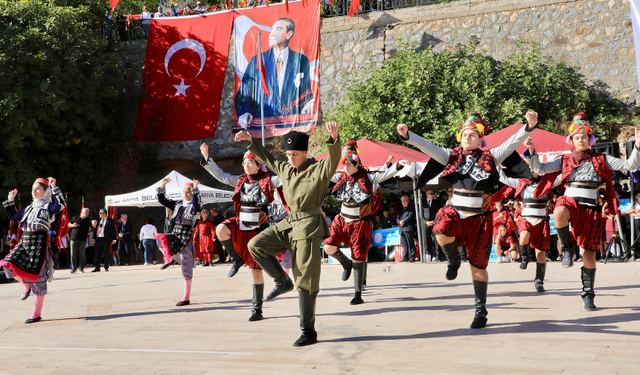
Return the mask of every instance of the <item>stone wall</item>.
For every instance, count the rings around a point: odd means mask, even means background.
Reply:
[[[399,42],[413,41],[423,46],[430,45],[438,51],[468,42],[472,36],[480,40],[479,48],[500,59],[514,52],[518,41],[539,41],[544,54],[581,68],[581,73],[591,82],[603,84],[612,94],[635,106],[639,98],[634,45],[629,0],[595,0],[591,1],[559,0],[471,0],[359,15],[349,20],[345,17],[324,19],[322,24],[321,49],[322,109],[327,113],[344,95],[344,81],[349,71],[363,67],[363,52],[370,51],[374,62],[391,57]]]
[[[412,41],[424,46],[431,45],[438,51],[468,42],[472,36],[480,39],[479,47],[497,58],[502,58],[514,52],[518,41],[539,41],[545,54],[579,67],[588,80],[602,84],[613,94],[635,107],[639,94],[629,0],[599,0],[587,1],[565,0],[464,0],[450,3],[407,8],[389,11],[368,13],[355,16],[350,20],[346,17],[327,18],[322,20],[321,33],[321,109],[325,113],[344,97],[351,72],[374,64],[379,67],[383,60],[392,57],[400,41]],[[212,153],[217,159],[236,158],[242,155],[244,148],[231,142],[231,126],[233,106],[233,41],[232,37],[218,128],[215,138],[205,140],[212,146]],[[198,145],[200,141],[162,143],[158,145],[141,145],[148,148],[155,148],[159,160],[195,159],[199,157]],[[139,49],[130,63],[135,80],[141,82],[145,43],[140,41],[127,49]]]

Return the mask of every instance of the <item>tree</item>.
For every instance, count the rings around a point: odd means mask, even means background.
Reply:
[[[38,0],[7,1],[0,0],[0,61],[0,124],[0,138],[4,144],[0,150],[1,178],[1,193],[17,187],[26,196],[36,177],[55,176],[63,190],[79,194],[100,184],[114,163],[114,153],[109,145],[121,139],[123,132],[115,118],[114,102],[118,95],[113,72],[119,61],[110,51],[106,40],[100,38],[96,12],[101,10],[79,4],[75,6],[60,6],[52,1]]]
[[[559,133],[563,132],[560,124],[578,111],[590,110],[589,116],[594,120],[619,116],[619,106],[613,98],[598,96],[598,100],[604,100],[604,104],[592,105],[596,97],[576,69],[568,66],[564,63],[542,55],[539,46],[535,44],[520,44],[517,53],[501,61],[482,52],[476,52],[477,41],[438,53],[430,47],[420,51],[412,44],[406,44],[400,47],[394,58],[384,61],[380,70],[372,68],[357,75],[348,91],[345,99],[331,110],[327,118],[341,123],[341,134],[344,139],[357,139],[365,137],[388,142],[398,142],[396,124],[407,123],[413,132],[429,139],[442,146],[451,147],[458,145],[455,136],[464,120],[473,112],[481,112],[492,133],[516,122],[524,122],[524,115],[529,109],[538,112],[541,127]],[[595,129],[601,131],[596,122]]]

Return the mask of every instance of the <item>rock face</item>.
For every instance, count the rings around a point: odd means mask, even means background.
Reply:
[[[582,68],[581,72],[588,80],[602,84],[621,99],[634,106],[639,98],[634,45],[629,0],[595,0],[591,1],[563,0],[466,0],[442,4],[430,5],[357,15],[350,20],[346,17],[326,18],[322,20],[320,44],[321,74],[321,110],[326,113],[345,96],[351,73],[371,64],[380,65],[383,60],[392,57],[399,43],[410,41],[419,43],[423,47],[430,45],[438,51],[468,42],[472,36],[480,41],[479,48],[498,58],[502,58],[514,52],[518,41],[539,41],[545,54]],[[232,35],[219,122],[215,137],[204,140],[210,144],[212,154],[216,159],[237,158],[244,154],[245,146],[232,143],[231,125],[233,112],[233,39]],[[141,144],[142,149],[153,149],[159,160],[198,159],[200,141],[170,142],[155,144]],[[130,75],[127,79],[135,83],[134,87],[140,90],[144,60],[145,41],[135,41],[115,49],[124,56]],[[135,124],[135,112],[126,120],[131,122],[131,135]]]

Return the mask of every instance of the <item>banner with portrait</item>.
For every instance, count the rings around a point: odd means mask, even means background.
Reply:
[[[234,106],[233,131],[247,130],[255,137],[261,137],[261,107],[264,114],[265,138],[282,135],[294,130],[305,132],[311,132],[317,123],[319,104],[319,74],[320,2],[299,2],[290,2],[288,7],[284,4],[237,10],[234,22],[235,40]],[[260,49],[264,70],[263,80],[258,63],[258,33],[260,33]],[[260,87],[262,81],[266,86],[266,90]]]

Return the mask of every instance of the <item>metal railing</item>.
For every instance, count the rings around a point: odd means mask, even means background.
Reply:
[[[358,9],[358,13],[365,13],[403,8],[410,7],[452,2],[461,0],[360,0],[360,6]],[[333,0],[333,7],[329,4],[328,0],[323,0],[322,17],[330,17],[345,16],[349,14],[350,0]]]

